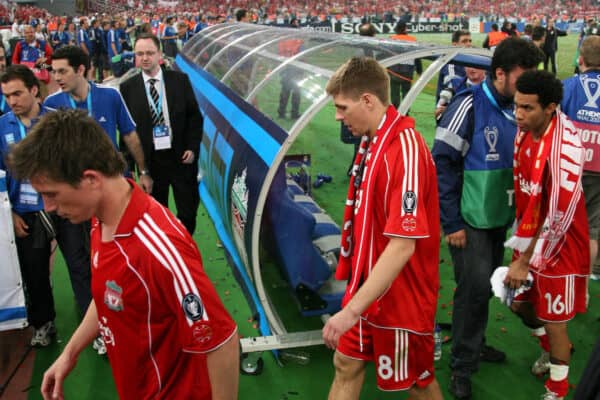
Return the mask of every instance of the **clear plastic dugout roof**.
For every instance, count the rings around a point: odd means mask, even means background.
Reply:
[[[296,85],[300,90],[300,110],[287,116],[288,122],[281,124],[291,135],[300,128],[328,101],[325,91],[326,83],[335,70],[348,59],[354,56],[372,56],[387,67],[405,61],[421,58],[426,58],[437,61],[430,64],[413,86],[413,96],[407,96],[399,108],[401,112],[406,111],[416,95],[444,64],[453,59],[455,63],[484,67],[488,67],[490,54],[487,50],[470,48],[444,47],[422,43],[402,42],[379,37],[373,38],[361,36],[322,32],[301,28],[277,28],[261,25],[232,23],[210,26],[195,35],[185,47],[184,52],[191,61],[208,72],[266,115],[275,119],[280,116],[277,105],[281,88],[285,85]]]

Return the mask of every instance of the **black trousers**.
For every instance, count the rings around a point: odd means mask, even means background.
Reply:
[[[467,244],[465,248],[449,247],[454,266],[454,273],[457,286],[454,295],[454,310],[452,316],[452,344],[450,365],[455,375],[469,377],[478,370],[480,354],[482,347],[485,343],[485,331],[488,323],[489,307],[489,301],[492,295],[490,279],[495,269],[502,264],[504,252],[503,244],[506,236],[506,228],[482,229],[477,229],[467,225],[466,229]]]
[[[552,72],[555,76],[557,72],[556,56],[556,52],[551,52],[553,53],[544,53],[544,70],[549,71],[548,65],[550,61],[550,63],[552,68]]]
[[[16,243],[21,272],[25,288],[27,303],[28,322],[35,328],[39,328],[46,323],[55,319],[55,313],[54,302],[50,280],[49,263],[51,251],[51,246],[50,239],[42,225],[37,212],[27,213],[20,216],[28,226],[28,236],[21,238],[16,238]]]
[[[55,226],[57,242],[65,260],[68,270],[72,288],[79,309],[82,316],[84,315],[91,301],[91,280],[90,257],[90,221],[79,224],[74,224],[63,218],[53,214],[53,222]]]
[[[411,88],[412,82],[408,79],[412,79],[412,73],[410,76],[406,76],[405,79],[399,78],[394,76],[390,76],[390,92],[391,102],[395,108],[398,108],[399,104],[405,97]]]
[[[192,236],[195,230],[197,213],[200,199],[199,196],[197,176],[198,172],[197,163],[197,159],[191,164],[182,164],[180,160],[180,155],[176,155],[173,150],[164,150],[160,151],[155,151],[152,155],[152,164],[151,174],[153,181],[153,185],[152,196],[160,203],[168,208],[169,190],[172,186],[177,213],[177,217],[183,224]]]
[[[104,71],[105,67],[104,62],[105,61],[101,53],[96,50],[93,53],[91,60],[93,66],[96,67],[97,71],[97,76],[93,78],[100,80],[98,81],[102,81],[104,77]]]

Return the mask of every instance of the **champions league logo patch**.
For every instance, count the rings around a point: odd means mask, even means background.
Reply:
[[[403,198],[402,207],[403,205],[403,210],[407,213],[413,213],[416,207],[416,200],[417,202],[416,194],[412,191],[408,191],[404,193]]]
[[[598,100],[600,97],[600,79],[598,76],[594,77],[586,75],[580,75],[580,81],[586,97],[587,101],[584,107],[598,108]]]
[[[499,138],[498,128],[494,126],[493,128],[487,127],[484,129],[484,133],[485,139],[489,147],[488,153],[486,156],[486,161],[499,161],[500,157],[496,150],[497,143]]]
[[[106,287],[104,295],[104,303],[110,310],[115,311],[123,311],[124,307],[122,296],[123,291],[121,287],[117,285],[116,281],[106,281],[105,283]]]
[[[192,293],[188,293],[184,298],[182,302],[182,306],[185,313],[188,318],[193,321],[201,320],[203,313],[203,306],[201,301],[199,297]]]

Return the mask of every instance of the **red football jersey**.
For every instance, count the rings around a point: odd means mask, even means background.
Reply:
[[[366,278],[387,245],[391,237],[399,237],[416,239],[416,247],[413,255],[387,290],[378,301],[378,310],[367,316],[368,321],[375,326],[400,328],[419,333],[433,333],[439,286],[439,257],[440,233],[439,204],[435,166],[429,150],[422,136],[412,128],[400,130],[400,124],[396,124],[390,133],[397,136],[384,155],[376,179],[373,197],[373,245],[369,252],[369,267],[365,269]],[[384,123],[380,131],[386,128]]]
[[[210,384],[207,373],[205,353],[218,348],[236,332],[236,326],[222,304],[213,286],[204,272],[198,248],[185,228],[169,211],[131,182],[133,189],[132,197],[111,241],[102,243],[102,226],[97,220],[93,220],[91,236],[92,276],[92,295],[97,308],[99,328],[105,342],[118,394],[124,399],[169,398],[184,398],[211,399]]]
[[[584,196],[582,195],[579,200],[572,223],[563,238],[556,256],[549,260],[547,266],[543,269],[542,274],[550,276],[561,276],[573,274],[580,275],[589,274],[589,237],[588,222]],[[523,139],[517,158],[521,168],[521,174],[517,177],[519,184],[515,198],[525,200],[516,202],[517,215],[523,215],[527,207],[530,189],[533,185],[531,174],[540,143],[533,140],[532,136],[528,133]],[[548,168],[543,179],[542,203],[540,207],[540,224],[548,213],[549,192],[551,194],[551,179],[548,179]]]

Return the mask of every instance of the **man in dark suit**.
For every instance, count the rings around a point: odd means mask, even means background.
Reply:
[[[161,56],[158,38],[151,34],[139,34],[134,49],[137,62],[142,72],[120,84],[120,90],[125,101],[136,124],[147,166],[154,181],[152,196],[162,204],[168,207],[169,187],[173,188],[174,199],[177,209],[177,216],[192,235],[194,231],[199,200],[197,179],[198,169],[197,163],[203,120],[188,77],[180,72],[161,69],[159,63]]]
[[[547,22],[545,38],[543,49],[545,55],[544,62],[544,70],[549,70],[549,62],[551,65],[553,74],[556,75],[557,70],[556,59],[556,55],[558,48],[558,43],[557,36],[566,36],[568,32],[560,30],[555,27],[553,19],[549,18]]]

